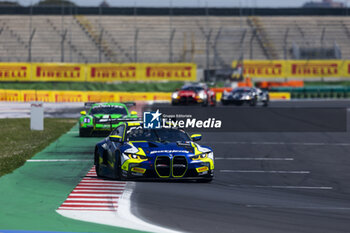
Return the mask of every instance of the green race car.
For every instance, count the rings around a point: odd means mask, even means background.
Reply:
[[[91,106],[87,113],[86,111],[81,111],[81,116],[79,119],[79,136],[84,137],[96,135],[104,135],[108,134],[115,128],[119,126],[122,122],[139,120],[140,119],[137,115],[136,111],[129,112],[127,105],[135,105],[132,103],[94,103],[90,104],[85,104],[85,106]]]

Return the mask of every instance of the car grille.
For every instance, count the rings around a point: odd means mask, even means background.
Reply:
[[[156,159],[155,164],[155,168],[157,172],[160,177],[169,177],[170,175],[170,166],[171,162],[169,157],[165,156],[158,156]]]
[[[155,167],[156,171],[159,177],[164,178],[169,178],[172,170],[172,173],[173,177],[183,177],[185,174],[187,170],[187,160],[185,156],[176,156],[171,160],[169,157],[165,156],[159,156],[156,158]]]
[[[173,159],[173,176],[176,177],[180,177],[184,176],[187,169],[187,161],[185,157],[183,156],[175,156]]]
[[[190,103],[194,103],[197,101],[191,96],[187,96],[189,97],[183,96],[180,98],[180,102],[183,103],[187,104]]]

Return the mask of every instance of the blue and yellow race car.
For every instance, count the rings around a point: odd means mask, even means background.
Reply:
[[[154,179],[190,179],[205,182],[209,182],[213,179],[214,173],[214,155],[212,149],[206,146],[201,146],[195,142],[201,139],[201,134],[195,134],[190,137],[183,129],[177,128],[171,128],[149,129],[144,128],[142,122],[124,122],[110,133],[110,135],[102,141],[96,144],[94,156],[94,162],[98,176],[121,180],[149,178]]]

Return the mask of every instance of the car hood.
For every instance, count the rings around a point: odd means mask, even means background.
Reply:
[[[191,90],[180,90],[178,93],[179,96],[185,96],[183,97],[188,96],[194,97],[196,94],[196,92]]]
[[[231,95],[235,98],[241,98],[247,96],[251,96],[251,94],[249,93],[235,92],[231,92]]]
[[[94,114],[93,117],[96,118],[110,118],[112,119],[121,118],[127,115],[119,114]]]
[[[155,157],[160,155],[167,156],[173,156],[180,155],[191,156],[195,154],[196,149],[200,149],[204,152],[208,152],[212,150],[208,147],[199,146],[198,144],[189,141],[187,142],[174,142],[170,143],[152,142],[129,142],[125,144],[122,148],[124,152],[128,153],[128,151],[137,150],[135,149],[139,150],[140,148],[144,151],[147,156],[151,157]]]

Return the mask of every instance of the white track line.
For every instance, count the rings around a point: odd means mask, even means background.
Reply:
[[[229,158],[219,157],[215,157],[215,160],[250,160],[267,161],[292,161],[295,159],[293,158],[264,158],[266,157],[258,158],[245,158],[247,157],[240,158]]]
[[[329,206],[331,207],[325,206],[326,207],[318,206],[320,207],[316,206],[278,206],[260,205],[256,205],[252,204],[254,205],[246,205],[247,208],[280,208],[293,209],[297,209],[314,210],[350,210],[350,207],[335,207]]]
[[[226,173],[271,173],[288,174],[308,174],[311,172],[309,171],[280,171],[258,170],[219,170],[219,172]]]
[[[312,146],[350,146],[350,143],[336,143],[310,142],[257,142],[239,141],[207,141],[209,142],[204,142],[202,143],[217,144],[230,144],[255,145],[293,145]]]
[[[247,188],[266,188],[283,189],[300,189],[317,190],[332,190],[333,188],[334,187],[324,186],[287,186],[269,185],[229,185],[230,187]]]
[[[90,161],[92,160],[84,159],[30,159],[26,161],[29,162],[81,162]]]

